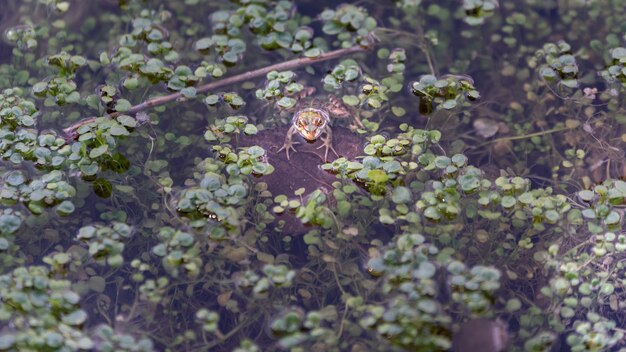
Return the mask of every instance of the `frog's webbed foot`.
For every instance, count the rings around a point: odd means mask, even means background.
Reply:
[[[283,150],[287,151],[286,152],[287,160],[291,159],[289,153],[291,149],[295,154],[296,150],[293,146],[301,143],[297,142],[294,142],[292,139],[293,134],[295,131],[294,127],[292,126],[289,130],[285,138],[285,141],[283,145],[277,152],[278,153]]]
[[[338,153],[335,150],[332,145],[332,132],[329,128],[325,132],[326,136],[325,138],[320,136],[320,140],[324,143],[317,148],[318,149],[325,147],[324,160],[325,163],[328,159],[327,157],[329,149],[338,157],[339,157]]]

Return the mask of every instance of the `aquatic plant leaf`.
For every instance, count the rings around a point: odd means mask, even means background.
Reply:
[[[397,204],[406,203],[410,202],[412,197],[410,189],[406,187],[402,186],[398,186],[393,189],[392,196],[392,201]]]
[[[20,218],[13,214],[2,214],[0,217],[0,234],[4,236],[15,233],[20,227],[22,222]]]
[[[87,313],[82,310],[77,310],[75,311],[62,317],[62,321],[67,324],[70,325],[80,325],[84,323],[85,322],[87,318]]]
[[[122,99],[118,99],[115,105],[115,110],[119,112],[125,112],[129,110],[130,110],[131,106],[132,106],[130,102],[128,100]]]
[[[95,194],[102,198],[108,198],[110,197],[112,193],[112,188],[113,190],[111,183],[107,180],[103,178],[98,178],[93,182],[92,187],[94,191]]]
[[[97,158],[102,155],[106,153],[108,150],[108,145],[106,144],[104,144],[92,149],[89,154],[89,157],[93,159]]]
[[[15,342],[16,338],[13,334],[7,333],[3,333],[0,337],[0,349],[4,350],[8,350],[12,347]]]
[[[74,212],[75,208],[74,204],[70,201],[68,200],[64,200],[66,201],[61,202],[56,208],[57,213],[62,216],[66,216]]]
[[[17,171],[12,171],[14,172],[10,172],[6,178],[6,182],[10,185],[13,186],[17,186],[21,185],[26,181],[24,176],[21,172]]]

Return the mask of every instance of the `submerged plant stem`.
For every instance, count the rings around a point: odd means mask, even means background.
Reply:
[[[374,46],[374,40],[371,39],[368,46],[356,45],[351,47],[334,50],[313,58],[302,57],[279,63],[249,71],[202,85],[196,88],[196,93],[204,93],[219,88],[240,82],[264,76],[271,71],[280,71],[289,70],[316,63],[326,61],[345,56],[350,54],[367,50]],[[122,112],[115,112],[108,115],[109,118],[115,118],[120,115],[132,115],[138,112],[184,98],[181,92],[177,92],[171,94],[150,99],[131,107],[128,111]],[[98,117],[91,117],[79,121],[64,129],[66,139],[72,140],[77,137],[76,130],[82,126],[92,122]]]
[[[340,324],[339,330],[337,334],[337,339],[340,339],[342,335],[346,319],[349,309],[348,305],[345,305],[344,310]]]
[[[249,324],[246,323],[241,323],[229,331],[228,333],[224,334],[220,332],[219,336],[217,335],[216,334],[217,340],[211,342],[202,347],[207,349],[209,349],[218,345],[222,343],[231,337],[235,334],[241,329],[245,326]]]
[[[420,51],[425,55],[430,72],[432,75],[436,76],[436,70],[434,66],[429,47],[429,45],[425,37],[423,29],[420,25],[417,25],[416,28],[418,32],[417,34],[396,29],[380,27],[376,29],[378,31],[392,33],[392,34],[406,36],[417,40],[417,46]]]
[[[554,133],[570,130],[577,128],[578,126],[574,127],[567,127],[555,128],[543,131],[522,135],[506,137],[499,138],[488,141],[477,146],[474,148],[479,148],[487,145],[503,141],[507,141],[520,140],[530,138],[537,136],[542,136]]]

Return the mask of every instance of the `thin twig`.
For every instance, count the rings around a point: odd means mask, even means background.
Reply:
[[[373,39],[368,46],[357,45],[347,48],[339,49],[325,53],[313,58],[303,57],[264,67],[205,84],[196,88],[196,93],[203,93],[229,85],[259,77],[263,76],[272,71],[281,71],[294,69],[303,66],[326,61],[345,56],[350,54],[367,50],[374,46]],[[132,115],[144,110],[169,103],[183,97],[181,92],[175,93],[150,99],[131,107],[128,111],[122,112],[115,112],[108,115],[109,118],[115,118],[121,114]],[[64,129],[66,139],[72,140],[77,137],[76,130],[82,126],[95,121],[97,117],[90,117],[77,122]]]
[[[336,268],[336,264],[334,262],[332,265],[332,272],[335,280],[337,284],[340,291],[341,291],[342,295],[345,295],[346,293],[342,286],[337,274]]]
[[[343,331],[347,315],[349,308],[350,307],[346,304],[344,308],[344,312],[341,320],[339,330],[337,334],[337,338],[338,340],[341,338]]]
[[[488,141],[481,144],[473,148],[480,148],[487,145],[499,142],[505,141],[509,141],[526,139],[538,136],[542,136],[554,133],[565,131],[572,130],[579,126],[573,127],[567,127],[555,128],[538,132],[522,135],[506,137],[499,138]]]

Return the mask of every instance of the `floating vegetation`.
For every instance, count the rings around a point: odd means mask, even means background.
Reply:
[[[624,349],[626,327],[622,311],[626,308],[624,207],[626,203],[626,53],[623,27],[626,9],[620,1],[444,1],[394,0],[391,6],[370,0],[348,3],[265,0],[108,1],[4,0],[0,17],[0,281],[0,351],[400,351],[486,350],[491,351],[599,351]]]

